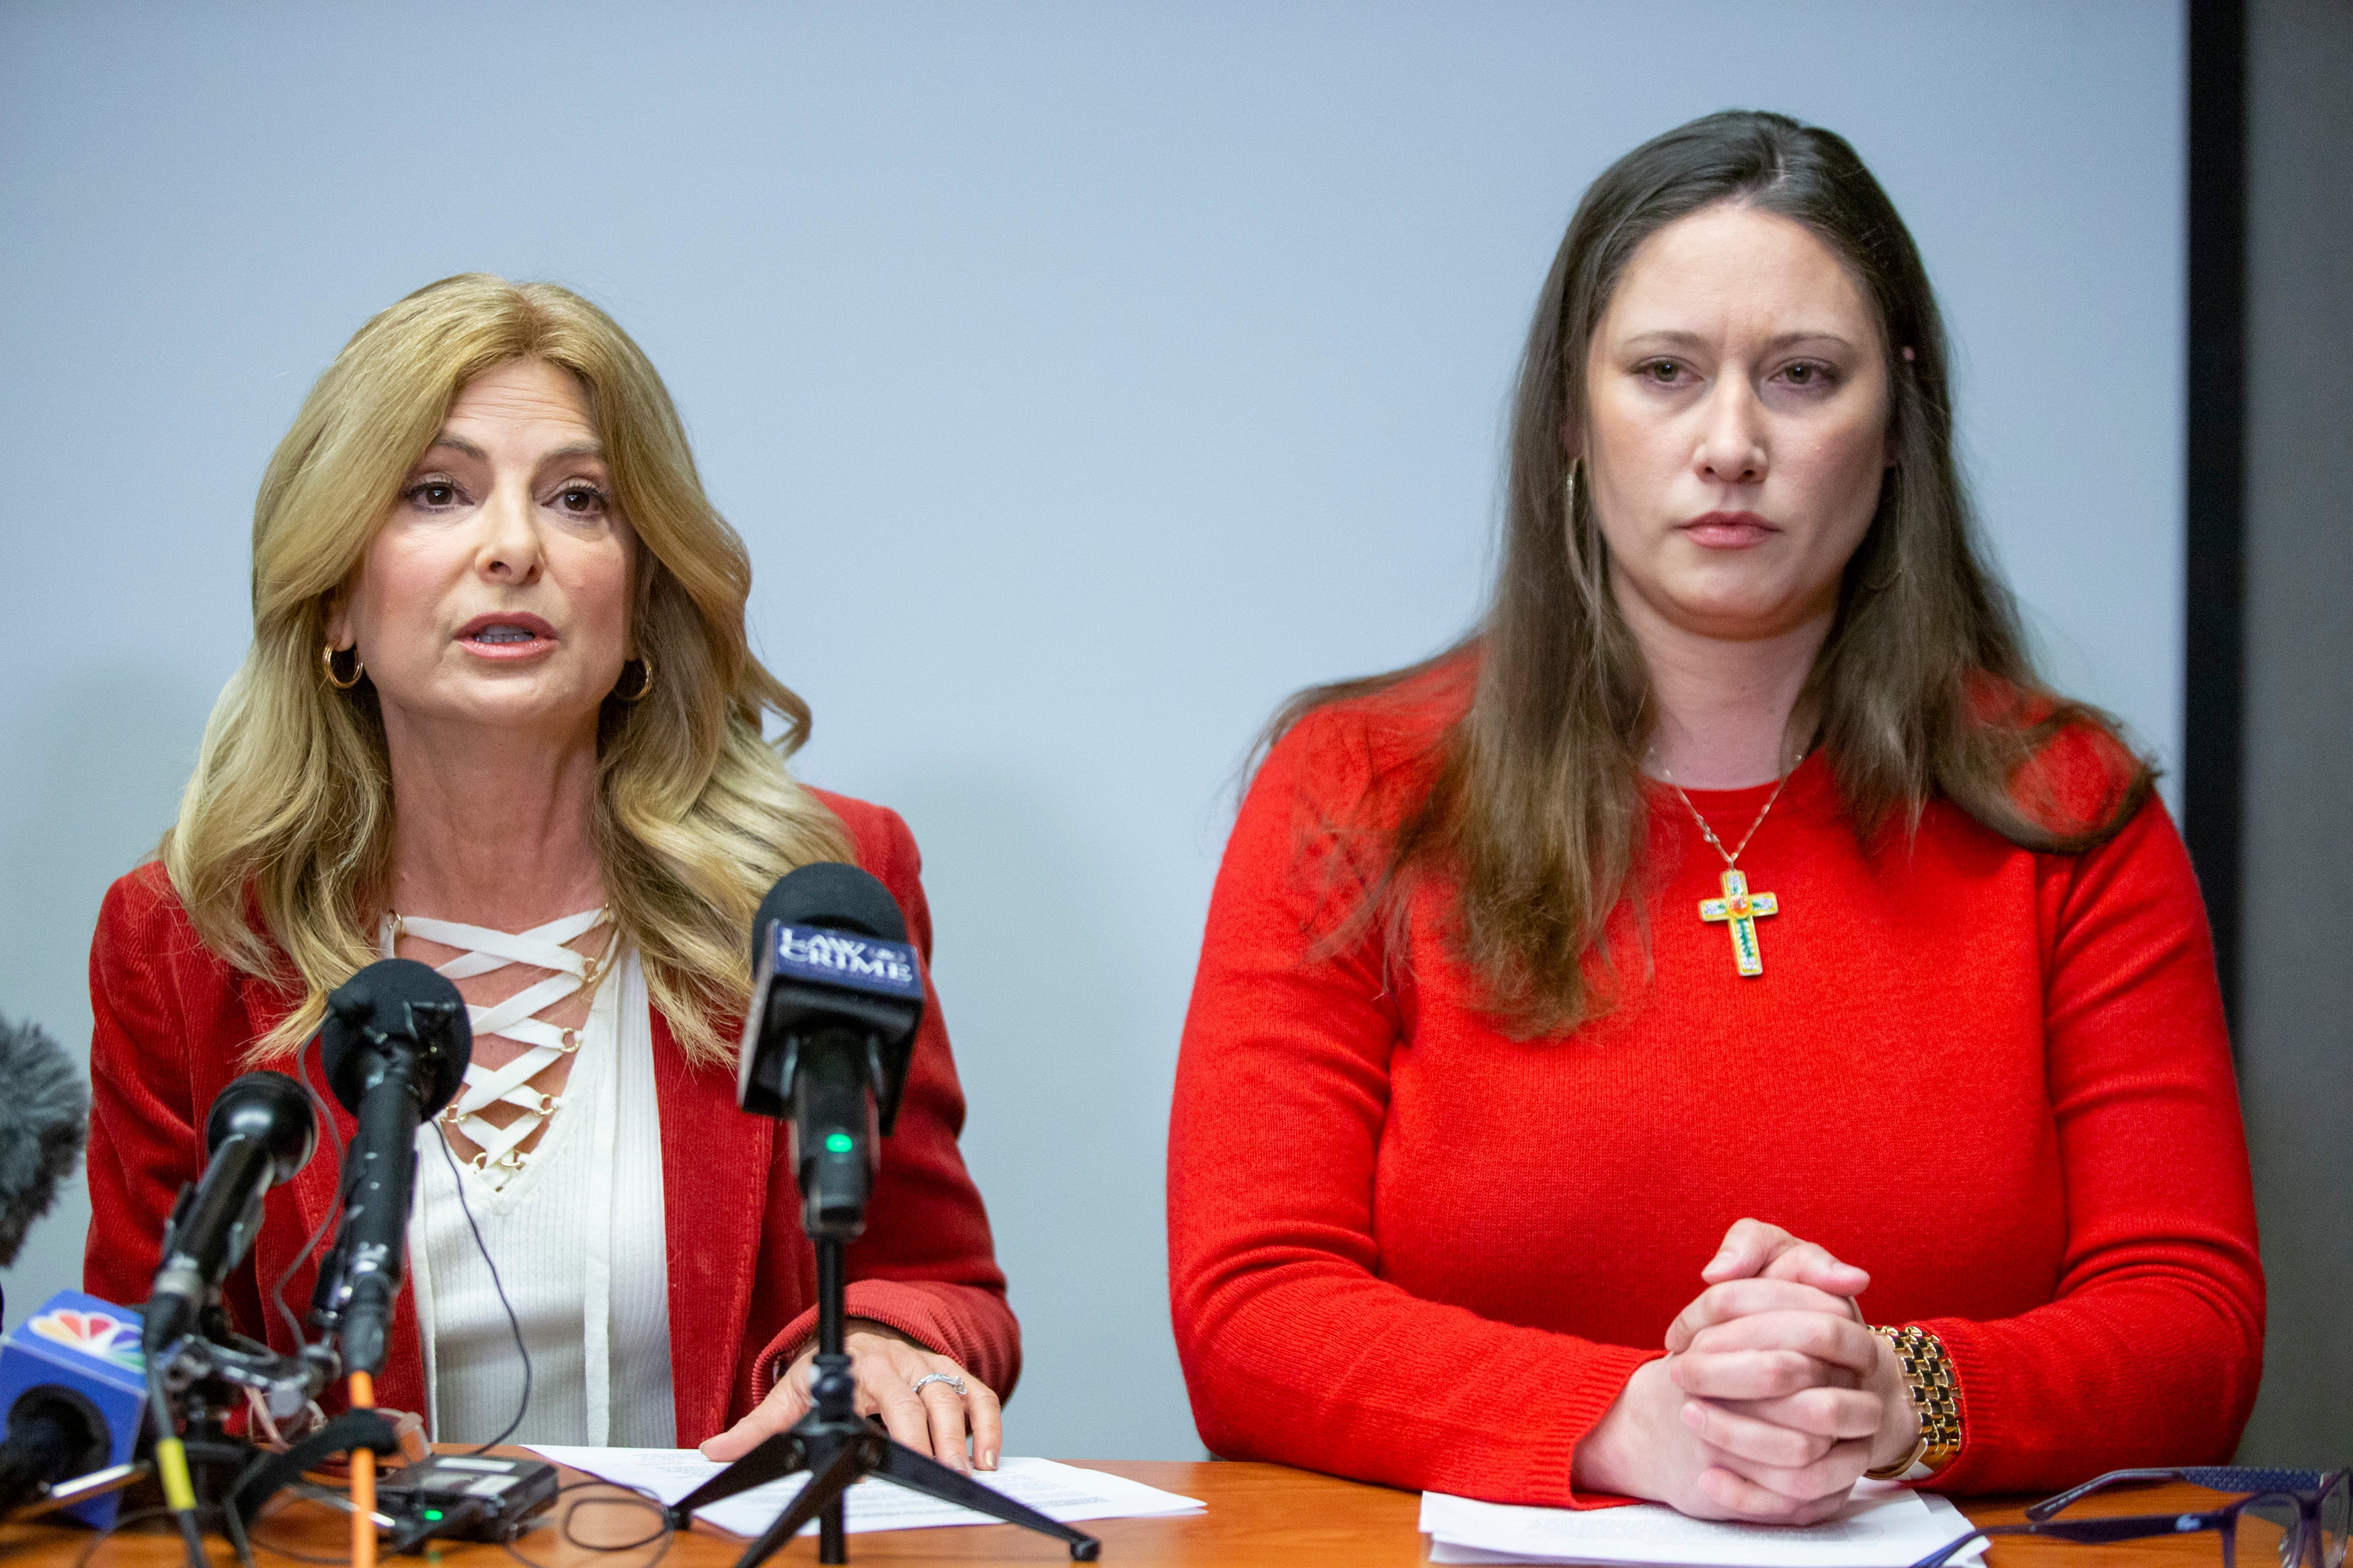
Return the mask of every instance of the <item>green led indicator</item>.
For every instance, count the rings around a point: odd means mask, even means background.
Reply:
[[[838,1154],[850,1152],[854,1146],[854,1142],[849,1134],[838,1131],[828,1135],[825,1145],[828,1152]]]
[[[439,1521],[445,1517],[443,1510],[436,1509],[427,1509],[423,1511],[423,1517],[429,1521]]]

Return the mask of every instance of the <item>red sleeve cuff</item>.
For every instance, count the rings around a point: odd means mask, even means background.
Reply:
[[[966,1336],[955,1332],[945,1303],[920,1284],[870,1279],[849,1282],[845,1290],[845,1315],[879,1322],[903,1334],[938,1354],[950,1356],[1002,1394],[987,1357],[959,1342]],[[755,1363],[753,1395],[754,1405],[767,1395],[785,1369],[814,1340],[818,1313],[813,1306],[794,1318],[763,1350]]]
[[[1547,1458],[1556,1452],[1560,1456],[1557,1478],[1544,1476],[1539,1479],[1549,1493],[1564,1498],[1564,1506],[1575,1510],[1599,1509],[1629,1505],[1644,1500],[1609,1492],[1577,1489],[1573,1479],[1576,1451],[1623,1394],[1627,1382],[1642,1364],[1663,1358],[1664,1350],[1641,1351],[1620,1346],[1594,1346],[1593,1374],[1583,1383],[1560,1425],[1565,1440],[1546,1441],[1542,1448]]]

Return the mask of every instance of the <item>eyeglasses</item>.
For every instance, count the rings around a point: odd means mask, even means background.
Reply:
[[[2223,1467],[2116,1470],[2029,1507],[2025,1522],[1980,1526],[1919,1562],[1914,1568],[1938,1568],[1978,1540],[2013,1534],[2038,1534],[2084,1543],[2103,1543],[2207,1531],[2221,1534],[2223,1568],[2235,1568],[2243,1551],[2252,1568],[2345,1568],[2349,1524],[2353,1526],[2353,1471],[2294,1470]],[[2211,1489],[2246,1493],[2221,1509],[2153,1515],[2065,1519],[2055,1516],[2083,1498],[2114,1484],[2181,1479]]]
[[[2253,1467],[2187,1467],[2113,1470],[2026,1508],[2027,1520],[2037,1522],[2052,1517],[2084,1498],[2115,1485],[2180,1480],[2214,1491],[2242,1494],[2269,1493],[2295,1497],[2306,1504],[2306,1516],[2310,1518],[2315,1508],[2333,1499],[2340,1508],[2347,1507],[2348,1479],[2353,1472]],[[2340,1512],[2336,1519],[2340,1531],[2345,1520]]]

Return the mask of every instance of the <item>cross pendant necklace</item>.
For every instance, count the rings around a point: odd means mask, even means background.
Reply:
[[[1778,914],[1778,896],[1770,892],[1751,892],[1736,862],[1775,804],[1796,765],[1785,772],[1737,846],[1727,851],[1714,830],[1661,759],[1659,771],[1690,812],[1706,841],[1724,858],[1725,868],[1721,876],[1722,898],[1701,900],[1698,911],[1704,922],[1726,924],[1739,976],[1761,976],[1763,968],[1756,921]]]

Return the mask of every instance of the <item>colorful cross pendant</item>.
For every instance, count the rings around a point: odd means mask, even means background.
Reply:
[[[1778,914],[1778,897],[1771,892],[1750,893],[1743,872],[1728,867],[1722,875],[1723,898],[1702,900],[1698,908],[1704,922],[1727,922],[1739,975],[1754,977],[1762,974],[1763,968],[1755,920]]]

